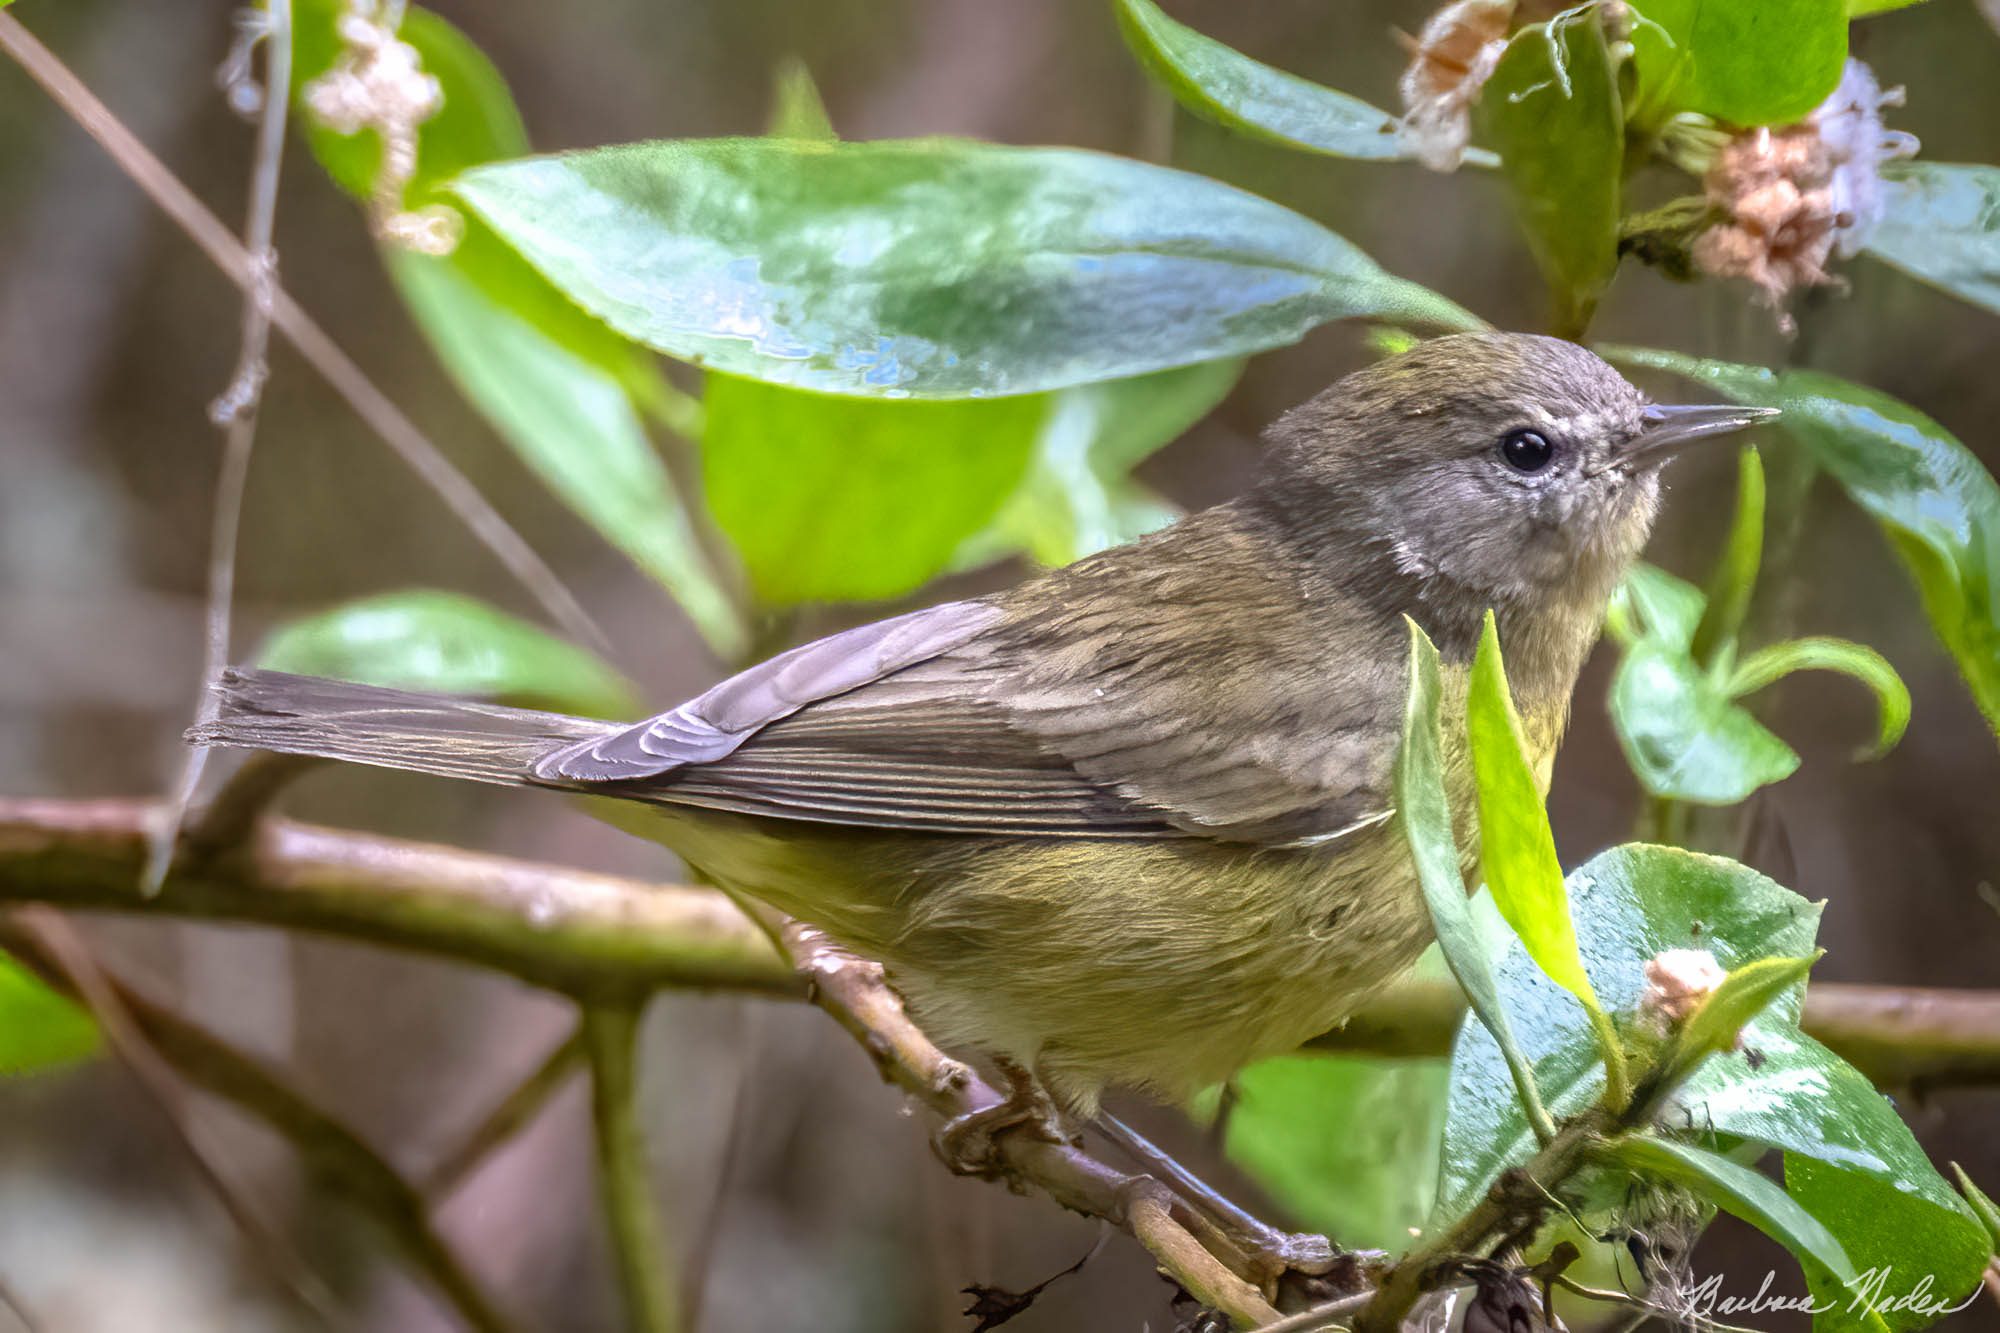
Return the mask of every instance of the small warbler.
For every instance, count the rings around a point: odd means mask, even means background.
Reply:
[[[1428,630],[1447,664],[1447,778],[1469,872],[1479,844],[1462,725],[1464,678],[1488,607],[1494,610],[1525,732],[1544,789],[1577,677],[1613,590],[1649,536],[1662,465],[1683,443],[1735,431],[1769,412],[1735,407],[1655,406],[1601,359],[1572,343],[1529,335],[1469,334],[1435,339],[1344,378],[1273,425],[1260,481],[1245,495],[991,597],[949,603],[852,629],[775,656],[662,715],[630,726],[253,670],[225,677],[219,717],[189,739],[607,797],[621,826],[661,841],[727,890],[776,906],[885,968],[939,1043],[1006,1061],[1025,1100],[1050,1094],[1065,1112],[1088,1117],[1109,1085],[1179,1097],[1330,1028],[1419,954],[1432,934],[1390,794],[1405,698],[1406,615]]]

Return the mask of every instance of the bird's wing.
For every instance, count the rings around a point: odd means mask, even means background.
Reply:
[[[626,729],[556,751],[535,765],[536,778],[561,785],[599,787],[639,799],[822,823],[954,832],[1057,836],[1159,836],[1179,833],[1159,812],[1138,808],[1080,775],[1055,751],[1007,725],[1005,708],[986,697],[998,679],[978,654],[952,655],[1005,617],[993,603],[956,602],[855,628],[788,651],[732,677],[674,710]]]
[[[1229,581],[1226,593],[1198,567],[1177,578],[1118,552],[1044,577],[1038,595],[949,604],[838,634],[772,658],[657,719],[552,754],[535,767],[543,781],[605,787],[641,799],[840,825],[1016,835],[1160,838],[1199,836],[1263,846],[1310,845],[1389,817],[1382,721],[1400,706],[1373,678],[1345,678],[1307,648],[1317,640],[1291,600],[1268,580]]]

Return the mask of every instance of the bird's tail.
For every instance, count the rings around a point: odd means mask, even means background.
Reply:
[[[618,729],[619,724],[454,698],[274,672],[229,670],[216,683],[218,715],[187,732],[186,740],[195,744],[259,749],[508,785],[530,784],[533,762],[555,748]]]

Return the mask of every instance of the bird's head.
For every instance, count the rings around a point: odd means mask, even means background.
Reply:
[[[1774,413],[1766,408],[1654,405],[1611,366],[1577,344],[1532,334],[1480,333],[1437,338],[1344,378],[1273,426],[1268,471],[1260,489],[1294,525],[1329,524],[1378,548],[1432,600],[1462,603],[1466,611],[1532,609],[1554,602],[1600,608],[1648,537],[1657,507],[1660,469],[1684,444],[1736,431]]]

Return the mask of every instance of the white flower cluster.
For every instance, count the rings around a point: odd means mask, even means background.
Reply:
[[[1882,108],[1902,105],[1902,89],[1882,90],[1866,65],[1850,58],[1837,90],[1805,119],[1791,126],[1750,130],[1730,138],[1716,153],[1703,178],[1707,198],[1722,219],[1696,239],[1693,252],[1698,267],[1714,277],[1742,277],[1759,288],[1774,308],[1792,289],[1837,281],[1826,272],[1830,258],[1856,256],[1882,218],[1885,202],[1880,170],[1884,162],[1916,153],[1918,145],[1913,135],[1884,129]]]
[[[303,91],[306,110],[317,123],[345,136],[375,130],[384,149],[374,186],[371,213],[376,233],[384,241],[427,254],[442,255],[456,247],[463,221],[453,209],[440,205],[405,211],[402,197],[417,168],[419,126],[444,105],[439,80],[422,70],[420,52],[397,35],[394,19],[378,11],[369,0],[354,0],[354,6],[336,22],[343,49],[331,68]]]

